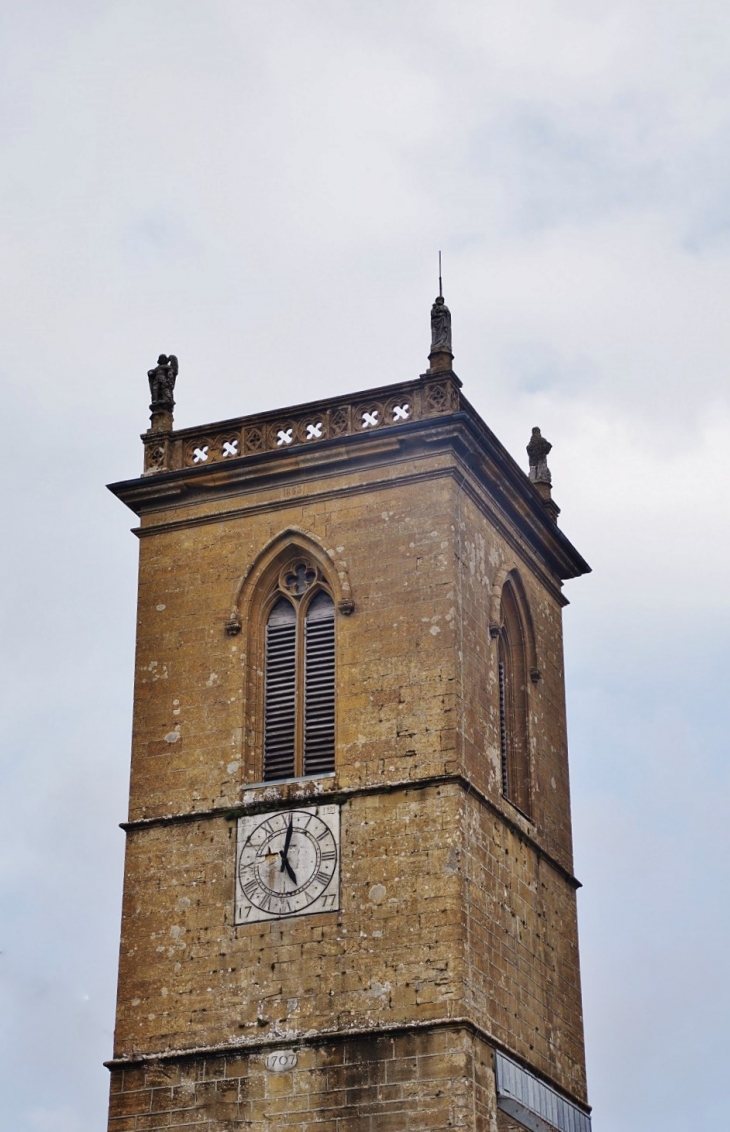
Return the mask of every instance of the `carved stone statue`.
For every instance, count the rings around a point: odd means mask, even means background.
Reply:
[[[451,315],[449,309],[445,304],[443,296],[439,295],[432,306],[431,313],[431,331],[432,335],[431,346],[431,354],[438,353],[452,353]]]
[[[540,427],[533,427],[530,441],[527,447],[529,462],[529,479],[534,482],[551,484],[551,473],[547,464],[547,457],[552,448],[552,444],[542,437]]]
[[[155,368],[148,371],[151,397],[151,406],[152,410],[163,408],[172,410],[175,404],[173,396],[176,378],[178,373],[178,361],[176,356],[161,354]]]

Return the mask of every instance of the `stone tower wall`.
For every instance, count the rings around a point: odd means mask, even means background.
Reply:
[[[462,705],[465,769],[472,781],[510,818],[539,839],[541,846],[569,870],[573,869],[562,641],[562,608],[564,604],[554,577],[522,538],[495,525],[493,506],[484,494],[476,496],[461,491],[458,500],[457,552],[459,561],[456,588],[459,599],[463,659],[458,684]],[[500,588],[510,573],[517,572],[532,620],[532,642],[539,679],[527,681],[532,792],[531,823],[523,823],[521,814],[504,799],[501,792],[497,660],[497,642],[490,636],[490,626],[498,616]]]
[[[558,576],[487,489],[446,428],[396,442],[366,438],[329,460],[277,453],[249,480],[232,484],[179,470],[153,505],[141,507],[139,608],[130,804],[110,1130],[297,1128],[320,1132],[464,1128],[498,1132],[492,1050],[504,1048],[580,1101],[585,1095],[568,792]],[[261,785],[260,648],[255,580],[282,533],[317,557],[338,597],[337,642],[337,767],[333,778]],[[239,814],[334,801],[341,807],[341,911],[236,926],[233,922],[236,821]],[[507,569],[519,568],[533,617],[540,678],[529,690],[533,804],[529,819],[500,795],[494,640],[490,635],[495,589]],[[278,1048],[296,1051],[297,1068],[280,1074],[266,1067],[267,1053]]]
[[[127,860],[116,1040],[117,1053],[151,1054],[160,1051],[262,1040],[298,1033],[315,1035],[338,1029],[363,1029],[459,1016],[464,982],[463,953],[462,878],[458,868],[462,790],[449,785],[352,797],[342,808],[341,912],[234,926],[235,823],[222,816],[138,830],[130,834]]]
[[[500,532],[489,514],[489,500],[460,491],[458,499],[457,554],[461,673],[457,681],[464,740],[464,773],[484,795],[482,802],[472,793],[465,802],[464,873],[466,880],[467,1000],[475,1018],[489,1018],[493,1037],[564,1087],[585,1100],[585,1074],[575,886],[572,876],[572,850],[562,643],[562,601],[544,565],[518,537]],[[497,615],[499,586],[513,570],[519,574],[531,616],[534,653],[540,678],[527,684],[531,773],[531,821],[505,798],[501,791],[496,641],[489,635],[490,624]]]
[[[238,584],[273,538],[284,530],[303,530],[333,558],[332,572],[345,563],[355,603],[355,614],[337,617],[338,741],[338,782],[342,786],[424,777],[456,769],[454,581],[452,483],[435,460],[424,470],[419,460],[413,471],[431,471],[435,477],[421,486],[395,483],[365,474],[343,475],[319,493],[316,482],[308,486],[308,499],[290,499],[290,485],[241,501],[239,515],[217,519],[214,506],[171,509],[146,520],[142,527],[130,812],[130,820],[237,805],[244,787],[261,779],[260,744],[252,740],[251,704],[246,703],[247,671],[262,660],[250,654],[248,626],[236,637],[223,631]]]

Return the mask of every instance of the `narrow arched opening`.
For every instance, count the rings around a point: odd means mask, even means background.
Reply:
[[[302,557],[286,563],[279,571],[264,606],[265,618],[263,681],[263,781],[272,781],[305,776],[333,774],[335,767],[336,723],[335,680],[335,605],[322,574],[314,562]]]
[[[501,624],[498,643],[499,722],[501,769],[501,786],[504,796],[526,814],[530,814],[531,802],[528,727],[528,670],[525,632],[514,588],[508,579],[503,588],[501,598]]]

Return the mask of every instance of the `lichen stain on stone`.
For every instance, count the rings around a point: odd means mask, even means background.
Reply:
[[[382,903],[387,893],[387,889],[381,884],[374,884],[369,891],[369,898],[370,902],[376,905]]]
[[[146,671],[150,673],[153,681],[160,679],[168,679],[168,668],[166,664],[160,666],[156,660],[152,660],[146,668]]]

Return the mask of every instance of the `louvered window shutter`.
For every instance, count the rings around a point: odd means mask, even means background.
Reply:
[[[506,688],[506,673],[504,660],[500,659],[498,663],[499,698],[500,753],[501,757],[501,769],[502,791],[505,796],[509,796],[508,751],[508,742]]]
[[[326,593],[320,592],[314,599],[307,610],[305,623],[304,752],[304,775],[332,773],[335,763],[335,613],[333,601]]]
[[[296,679],[296,611],[290,602],[282,598],[274,606],[269,616],[266,627],[265,664],[264,759],[264,780],[291,778],[295,775]]]

